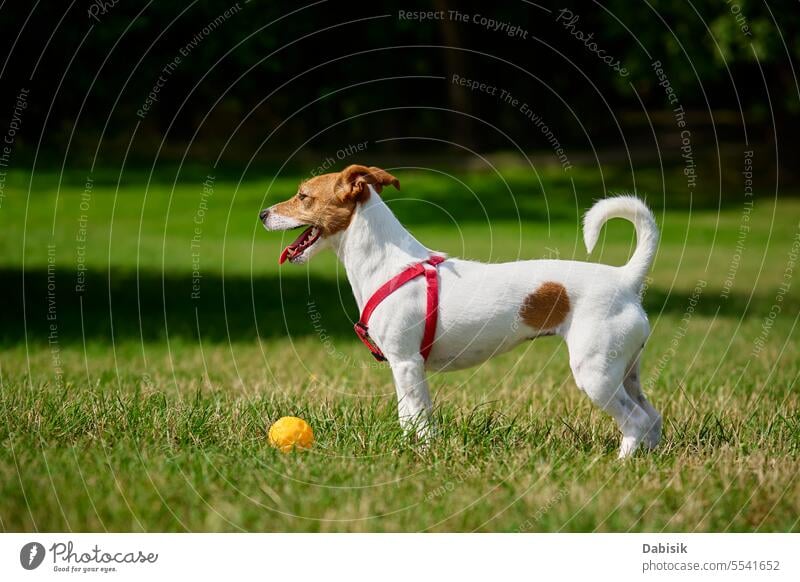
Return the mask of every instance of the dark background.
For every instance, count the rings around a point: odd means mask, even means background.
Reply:
[[[283,162],[305,168],[350,143],[383,139],[383,155],[458,155],[466,151],[551,150],[543,134],[515,109],[499,99],[452,85],[453,74],[505,88],[538,113],[572,157],[597,147],[606,158],[626,152],[655,159],[654,133],[663,145],[679,144],[679,132],[650,63],[660,59],[686,113],[696,155],[703,156],[764,143],[757,161],[766,164],[779,157],[784,181],[795,179],[793,137],[798,129],[797,51],[800,44],[800,13],[797,2],[693,1],[566,3],[416,1],[361,3],[332,0],[314,3],[239,1],[239,10],[203,36],[203,29],[236,4],[229,1],[122,2],[100,9],[99,3],[6,2],[0,11],[3,64],[0,127],[7,126],[19,88],[29,88],[28,107],[14,147],[14,165],[31,163],[65,166],[171,163],[185,158],[239,169],[251,159],[267,168]],[[398,12],[436,9],[481,15],[521,27],[528,38],[512,37],[471,22],[402,20]],[[620,77],[555,20],[563,6],[580,16],[574,28],[590,34],[631,72]],[[137,114],[164,68],[198,33],[203,37],[167,78],[152,109],[141,119]],[[679,156],[678,148],[664,148],[665,160]],[[425,139],[396,140],[410,135]]]

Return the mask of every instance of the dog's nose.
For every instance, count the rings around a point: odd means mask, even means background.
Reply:
[[[269,213],[269,209],[264,209],[259,213],[259,217],[262,222],[264,222],[266,219]]]

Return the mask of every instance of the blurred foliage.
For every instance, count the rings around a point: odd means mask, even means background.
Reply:
[[[759,2],[752,0],[664,0],[633,3],[613,0],[602,3],[509,1],[501,3],[408,0],[376,4],[330,0],[310,3],[215,0],[186,2],[107,2],[82,0],[72,4],[6,3],[0,9],[0,42],[7,57],[1,73],[0,122],[8,123],[19,87],[31,88],[24,130],[16,144],[29,152],[42,145],[41,155],[58,160],[76,154],[112,162],[156,156],[181,158],[191,142],[190,159],[245,159],[268,152],[326,151],[355,141],[418,135],[484,149],[549,148],[547,139],[514,107],[495,96],[454,86],[449,79],[455,74],[505,89],[540,115],[562,145],[585,150],[598,146],[622,147],[630,132],[649,133],[645,113],[669,108],[651,64],[660,59],[684,109],[695,110],[693,133],[710,132],[711,112],[730,111],[732,115],[713,117],[716,124],[732,119],[732,128],[721,129],[723,139],[742,139],[744,118],[753,138],[772,139],[771,106],[780,132],[797,130],[798,90],[795,67],[800,43],[800,12],[795,1]],[[631,73],[626,78],[614,72],[575,33],[592,34],[598,48],[619,59]],[[400,17],[400,11],[456,10],[467,19],[417,20]],[[137,116],[163,73],[163,68],[185,53],[165,79],[149,112]],[[441,140],[423,144],[394,141],[392,149],[441,149]],[[480,22],[481,17],[517,27],[526,34],[510,35]],[[558,18],[564,6],[579,18],[570,29]],[[668,116],[659,131],[674,131]]]

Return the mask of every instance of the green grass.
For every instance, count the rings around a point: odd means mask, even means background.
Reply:
[[[800,216],[800,200],[757,197],[729,295],[722,293],[735,257],[743,202],[732,185],[719,212],[712,195],[690,201],[662,195],[656,170],[644,169],[635,179],[657,211],[662,242],[645,299],[653,330],[642,368],[648,395],[665,416],[665,437],[659,450],[620,463],[615,457],[620,438],[611,420],[592,407],[571,382],[565,345],[555,338],[533,342],[475,369],[431,377],[440,434],[427,449],[406,438],[398,428],[390,371],[376,365],[351,332],[357,309],[333,256],[320,256],[305,268],[276,267],[282,235],[264,233],[256,223],[271,177],[217,181],[204,218],[199,246],[200,299],[192,299],[192,239],[203,177],[159,178],[147,185],[147,175],[125,176],[119,189],[114,179],[96,177],[88,209],[80,210],[83,176],[40,174],[30,184],[28,175],[10,173],[0,211],[0,280],[5,310],[0,335],[0,530],[225,531],[791,531],[800,530],[800,435],[797,265],[787,270]],[[536,178],[517,169],[506,174],[508,188],[496,175],[461,173],[456,178],[399,170],[403,193],[386,193],[390,203],[415,234],[429,246],[455,255],[491,260],[555,256],[585,260],[577,218],[603,190],[599,175],[575,170],[576,198],[568,181],[551,172]],[[318,441],[308,453],[283,455],[267,446],[266,429],[273,420],[288,414],[303,416],[313,426]],[[593,260],[624,263],[633,242],[630,226],[613,222]],[[85,290],[76,293],[79,217],[86,213]],[[632,187],[630,174],[609,167],[602,178],[618,192]],[[300,176],[279,177],[266,198],[269,203],[291,192]],[[48,283],[54,288],[55,320],[48,320]],[[689,301],[698,282],[704,286],[693,310]],[[768,317],[775,303],[782,309],[773,320]]]

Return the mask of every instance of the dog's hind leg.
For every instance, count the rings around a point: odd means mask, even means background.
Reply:
[[[623,383],[624,388],[630,397],[646,412],[650,419],[650,427],[644,439],[643,444],[649,449],[655,448],[658,444],[661,438],[662,420],[660,413],[656,410],[643,393],[641,386],[640,371],[640,365],[641,349],[633,359],[629,365]]]
[[[649,415],[629,394],[623,385],[627,370],[628,357],[611,356],[609,351],[599,351],[595,349],[598,338],[596,334],[591,342],[580,342],[576,345],[568,343],[570,354],[570,364],[578,387],[585,392],[595,405],[607,412],[616,422],[622,433],[622,440],[619,452],[619,459],[631,456],[648,433],[652,423]]]
[[[413,358],[407,360],[393,361],[389,358],[397,392],[399,421],[402,427],[409,432],[415,432],[420,439],[428,439],[431,435],[431,414],[432,406],[422,356],[418,354]]]

